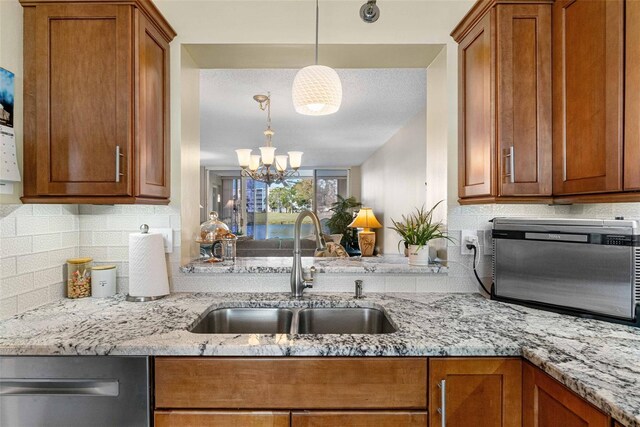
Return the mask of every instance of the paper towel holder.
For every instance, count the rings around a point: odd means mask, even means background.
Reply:
[[[133,296],[127,293],[126,298],[126,302],[147,302],[162,299],[168,295],[152,296]],[[141,234],[148,234],[149,230],[149,226],[146,224],[142,224],[140,227]]]

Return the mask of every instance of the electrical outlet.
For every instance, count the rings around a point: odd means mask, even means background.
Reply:
[[[478,255],[480,255],[480,249],[478,237],[478,232],[475,230],[461,230],[461,240],[460,244],[461,250],[461,255],[473,255],[473,250],[467,248],[467,244],[471,243],[476,245],[478,251]]]
[[[164,249],[165,253],[173,253],[173,230],[170,228],[153,228],[148,231],[151,233],[158,233],[163,235],[164,245]]]

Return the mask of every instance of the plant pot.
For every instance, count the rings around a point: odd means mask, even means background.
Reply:
[[[420,247],[419,245],[409,245],[408,252],[409,250],[409,265],[422,266],[427,266],[429,263],[429,249],[428,245]]]

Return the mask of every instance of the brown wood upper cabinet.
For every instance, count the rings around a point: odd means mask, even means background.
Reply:
[[[524,361],[523,368],[523,427],[553,427],[557,426],[570,427],[608,427],[612,424],[610,418],[606,415],[536,367]]]
[[[169,43],[176,34],[149,0],[111,1],[89,1],[85,2],[21,0],[24,10],[24,195],[22,199],[24,203],[168,203],[170,194],[169,121]]]
[[[558,195],[621,191],[623,187],[623,165],[624,39],[624,0],[557,0],[553,6],[554,85],[553,108],[554,134],[554,194]]]
[[[431,427],[460,426],[505,427],[522,425],[522,361],[518,358],[430,358],[429,363],[429,415]]]
[[[625,137],[624,190],[640,190],[640,0],[626,0],[626,46],[625,91]]]
[[[459,194],[461,203],[496,201],[502,199],[522,200],[551,195],[552,181],[551,149],[552,145],[551,58],[551,1],[524,1],[514,4],[493,0],[478,2],[451,34],[459,44]]]

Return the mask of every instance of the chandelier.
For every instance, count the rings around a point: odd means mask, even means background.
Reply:
[[[252,149],[239,149],[235,150],[241,170],[242,176],[250,178],[256,181],[264,182],[268,184],[278,183],[285,184],[287,179],[299,177],[298,169],[300,169],[303,152],[299,151],[290,151],[285,155],[275,155],[276,147],[272,147],[272,138],[275,133],[271,127],[271,101],[270,92],[266,95],[256,95],[252,98],[258,103],[261,110],[267,112],[267,128],[263,133],[266,138],[265,146],[259,147],[260,155],[256,154],[252,154]],[[291,166],[289,170],[287,163]]]

